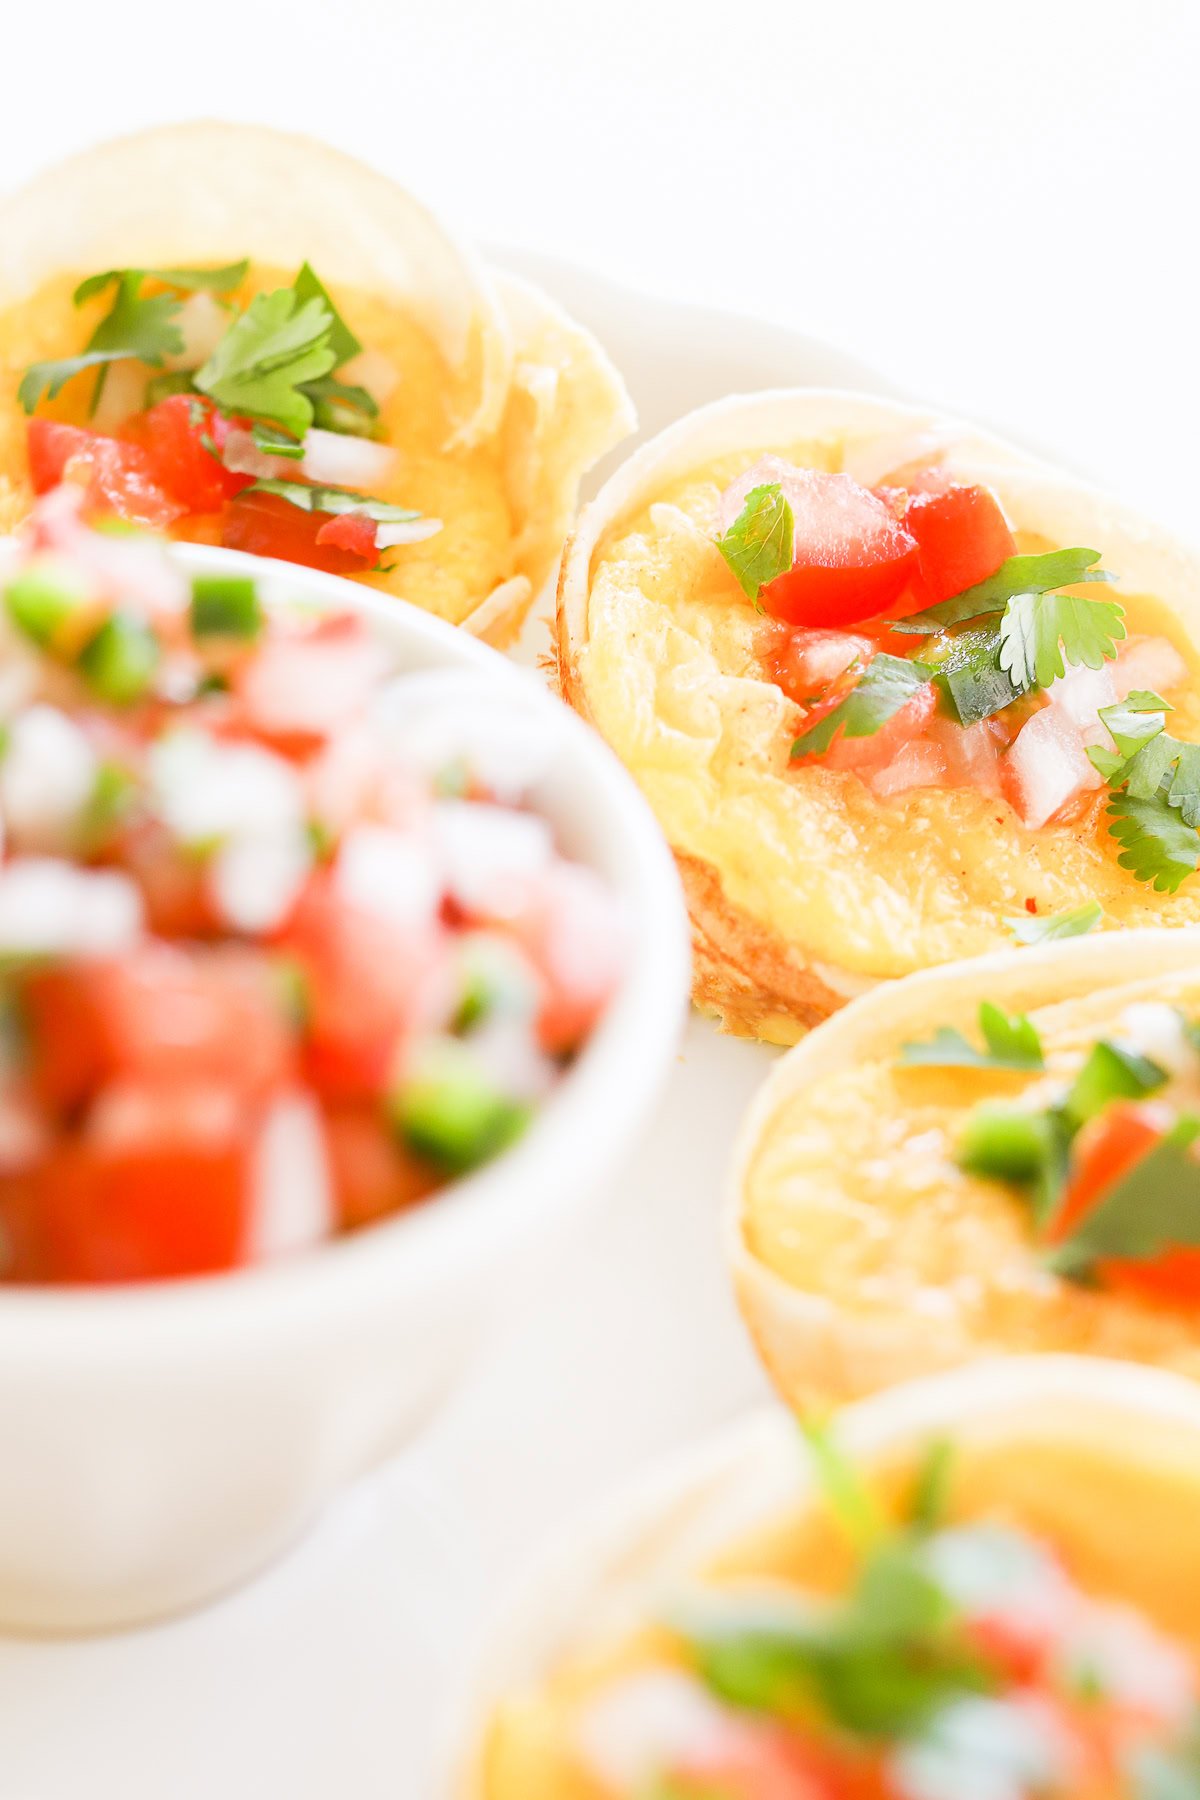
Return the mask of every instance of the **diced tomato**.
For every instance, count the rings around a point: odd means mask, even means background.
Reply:
[[[253,477],[228,471],[202,440],[206,435],[218,443],[225,423],[210,404],[191,395],[181,394],[169,397],[133,419],[125,428],[126,437],[144,450],[156,481],[189,513],[217,513],[225,502],[251,483]]]
[[[49,1273],[53,1280],[84,1283],[161,1279],[220,1271],[234,1267],[240,1259],[251,1203],[256,1122],[234,1091],[221,1085],[163,1089],[153,1084],[127,1083],[104,1091],[80,1133],[62,1141],[40,1167],[39,1186]]]
[[[347,1100],[376,1099],[384,1092],[407,1023],[412,1015],[431,947],[421,934],[405,932],[370,913],[350,905],[337,893],[330,870],[320,869],[312,876],[279,943],[295,959],[302,973],[306,1031],[305,1068],[309,1080],[324,1096]]]
[[[801,704],[809,704],[816,696],[821,696],[858,661],[867,662],[876,647],[868,637],[833,630],[803,629],[784,632],[772,625],[761,651],[769,673],[787,697]]]
[[[363,556],[336,544],[317,542],[322,527],[333,522],[333,515],[302,510],[275,494],[246,491],[227,503],[222,514],[221,541],[227,547],[299,564],[336,574],[360,574],[366,565]],[[373,547],[368,561],[375,560]]]
[[[188,950],[150,943],[123,961],[69,964],[33,973],[23,994],[31,1041],[31,1078],[41,1099],[60,1110],[74,1109],[99,1087],[115,1079],[154,1082],[165,1087],[222,1082],[232,1091],[258,1100],[290,1080],[296,1060],[292,1037],[266,963],[256,955],[234,949]]]
[[[541,983],[542,993],[537,1016],[538,1037],[543,1050],[552,1055],[566,1054],[576,1048],[592,1029],[614,993],[624,966],[627,937],[625,921],[610,891],[592,871],[578,865],[557,864],[529,879],[526,904],[507,910],[493,922],[516,938]]]
[[[31,477],[36,493],[43,493],[69,479],[85,488],[85,508],[90,512],[110,513],[137,524],[162,529],[176,521],[186,509],[159,485],[153,463],[140,446],[67,424],[35,417],[28,422],[27,437]]]
[[[242,726],[285,754],[304,756],[356,720],[389,664],[388,654],[353,615],[336,615],[301,633],[273,633],[252,658],[231,673],[236,715]]]
[[[939,491],[913,493],[904,516],[903,525],[919,546],[921,582],[928,606],[938,603],[973,586],[995,573],[1002,563],[1015,553],[1016,543],[995,495],[987,487],[954,485]]]
[[[1073,1173],[1056,1212],[1045,1228],[1049,1242],[1058,1243],[1070,1234],[1107,1192],[1161,1142],[1172,1127],[1172,1113],[1159,1102],[1117,1101],[1085,1126],[1075,1144]],[[1179,1304],[1200,1302],[1200,1248],[1169,1249],[1152,1261],[1109,1259],[1098,1265],[1097,1274],[1106,1285],[1133,1290],[1149,1298]]]
[[[123,865],[138,883],[145,904],[147,923],[152,932],[170,938],[202,938],[216,934],[218,922],[209,891],[203,861],[187,855],[159,823],[146,820],[125,833],[121,847]]]
[[[438,1187],[438,1176],[406,1151],[386,1127],[376,1104],[337,1104],[327,1109],[324,1125],[335,1194],[339,1229],[348,1230],[367,1225],[418,1202]]]
[[[362,515],[342,514],[327,518],[316,534],[316,545],[336,547],[348,551],[370,563],[374,562],[377,554],[376,537],[378,528],[376,522]]]
[[[761,602],[769,613],[794,625],[840,627],[889,613],[896,617],[919,609],[927,602],[911,589],[919,571],[918,544],[885,503],[846,476],[804,469],[785,485],[795,525],[793,566],[762,590]]]
[[[885,1790],[876,1764],[858,1758],[852,1770],[835,1757],[780,1731],[769,1728],[740,1734],[741,1741],[727,1751],[675,1765],[670,1774],[681,1796],[694,1792],[699,1800],[718,1795],[724,1800],[853,1800],[882,1800]]]

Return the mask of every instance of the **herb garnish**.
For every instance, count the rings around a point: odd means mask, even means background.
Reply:
[[[196,388],[225,410],[272,423],[299,440],[313,422],[312,401],[301,391],[303,383],[328,374],[337,360],[331,341],[335,317],[318,295],[303,301],[292,287],[256,295],[244,314],[239,315],[194,379]]]
[[[1086,1279],[1099,1261],[1112,1259],[1152,1261],[1170,1248],[1200,1248],[1200,1164],[1190,1151],[1200,1132],[1200,1116],[1184,1115],[1168,1135],[1112,1184],[1047,1259],[1055,1271],[1074,1280]]]
[[[245,491],[276,495],[302,511],[359,516],[381,523],[405,523],[417,520],[421,515],[418,511],[375,499],[352,490],[276,479],[263,479],[255,482]]]
[[[1098,926],[1104,916],[1099,902],[1091,901],[1073,909],[1051,914],[1037,915],[1018,915],[1007,918],[1005,922],[1015,939],[1023,945],[1030,946],[1088,934]]]
[[[25,412],[33,413],[44,394],[54,399],[69,379],[91,367],[99,371],[89,410],[93,413],[101,395],[108,364],[136,358],[151,367],[161,367],[164,356],[181,354],[184,342],[176,320],[183,304],[178,295],[203,289],[225,293],[243,279],[248,265],[246,261],[212,269],[109,270],[86,278],[75,290],[73,300],[77,307],[115,283],[116,289],[109,312],[99,321],[83,352],[76,356],[35,363],[27,367],[17,392]],[[145,280],[155,281],[172,291],[147,296],[142,291]]]
[[[750,600],[757,600],[762,588],[791,568],[794,550],[794,519],[792,509],[779,483],[769,483],[751,489],[738,516],[717,542],[717,547]]]
[[[1038,596],[1068,586],[1113,580],[1107,572],[1095,568],[1100,552],[1083,548],[1068,548],[1042,554],[1010,556],[989,578],[935,606],[894,622],[891,628],[900,633],[927,636],[975,617],[1004,612],[1013,599],[1024,596]]]
[[[1030,1071],[1043,1069],[1044,1057],[1040,1037],[1031,1020],[1024,1014],[1007,1015],[995,1004],[985,1001],[979,1007],[979,1026],[986,1048],[981,1049],[971,1044],[958,1030],[943,1025],[928,1041],[910,1041],[902,1045],[898,1061],[904,1066],[967,1067]]]
[[[814,725],[795,739],[791,749],[791,757],[824,753],[839,733],[847,738],[870,737],[892,718],[921,689],[927,686],[934,672],[928,665],[880,652],[870,660],[861,676],[846,696]]]

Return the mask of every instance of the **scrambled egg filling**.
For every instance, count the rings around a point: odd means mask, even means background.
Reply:
[[[1051,913],[1098,899],[1111,925],[1181,924],[1200,920],[1200,876],[1172,896],[1158,895],[1119,868],[1099,795],[1082,819],[1036,831],[1026,829],[1008,804],[967,788],[918,790],[882,801],[854,774],[788,764],[800,712],[771,681],[756,649],[762,622],[716,549],[718,495],[761,451],[731,456],[665,486],[655,502],[609,531],[593,559],[586,642],[579,659],[581,680],[594,721],[642,785],[673,847],[716,868],[729,901],[783,941],[801,945],[811,958],[863,976],[885,978],[983,952],[1011,941],[1004,919],[1025,909]],[[1167,635],[1194,669],[1200,665],[1167,607],[1148,597],[1127,594],[1117,585],[1129,632]],[[808,442],[772,447],[796,464],[837,470],[847,445]],[[1170,729],[1179,738],[1200,738],[1200,698],[1175,693]],[[1048,545],[1017,533],[1021,551]]]
[[[1149,999],[1200,1012],[1200,972],[1159,976],[1031,1011],[1045,1050],[1047,1070],[1035,1074],[900,1066],[899,1040],[786,1096],[763,1129],[744,1178],[741,1227],[748,1251],[788,1285],[826,1298],[852,1320],[906,1320],[914,1331],[925,1318],[939,1345],[965,1355],[993,1353],[1079,1352],[1158,1363],[1200,1378],[1200,1322],[1186,1313],[1060,1279],[1040,1261],[1030,1208],[1015,1188],[964,1173],[954,1157],[965,1117],[976,1102],[990,1098],[1044,1105],[1049,1088],[1070,1083],[1096,1040],[1120,1035],[1122,1015],[1132,1002]]]
[[[391,303],[360,291],[331,287],[330,293],[344,320],[366,349],[381,354],[395,367],[397,383],[380,408],[380,438],[399,453],[389,478],[372,489],[372,497],[409,506],[443,521],[443,530],[426,541],[389,550],[382,559],[389,568],[357,579],[458,623],[513,571],[513,532],[498,441],[467,449],[446,449],[454,424],[455,377],[426,331]],[[22,373],[29,363],[78,353],[111,303],[110,292],[76,308],[70,298],[82,275],[57,276],[25,301],[0,314],[0,532],[12,531],[32,504],[25,445],[27,419],[16,395]],[[40,405],[39,414],[87,427],[94,374],[87,373],[68,383],[56,401]],[[254,266],[232,298],[244,306],[258,292],[290,284],[294,274]],[[206,516],[182,521],[176,536],[219,542],[217,519]]]

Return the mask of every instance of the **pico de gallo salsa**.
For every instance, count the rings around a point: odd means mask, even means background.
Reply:
[[[1099,551],[1080,547],[1022,554],[997,494],[985,484],[957,482],[935,463],[911,463],[870,488],[848,473],[802,468],[767,455],[720,495],[718,547],[743,590],[764,615],[760,658],[770,678],[799,709],[791,766],[853,772],[883,800],[921,789],[967,787],[1005,800],[1029,829],[1077,822],[1103,802],[1122,866],[1160,891],[1174,891],[1200,862],[1200,751],[1167,731],[1172,695],[1189,677],[1184,658],[1166,636],[1127,631],[1126,609],[1107,592]]]
[[[1045,1076],[1041,1037],[1030,1018],[983,1003],[978,1047],[953,1028],[943,1027],[929,1041],[907,1043],[901,1057],[906,1066],[972,1067],[1025,1073],[1034,1079],[1020,1101],[983,1100],[968,1114],[957,1150],[958,1163],[968,1172],[1008,1184],[1022,1197],[1047,1265],[1065,1279],[1162,1304],[1194,1307],[1200,1300],[1200,1024],[1166,1003],[1141,1000],[1125,1009],[1119,1033],[1093,1042],[1070,1083]]]
[[[1132,1606],[1094,1597],[1078,1585],[1057,1545],[987,1513],[960,1524],[940,1515],[951,1445],[932,1444],[913,1486],[906,1516],[885,1519],[854,1469],[840,1460],[830,1478],[854,1542],[848,1577],[835,1593],[813,1593],[793,1578],[707,1584],[681,1599],[630,1665],[582,1700],[572,1722],[572,1762],[588,1779],[538,1786],[539,1795],[634,1800],[1054,1800],[1155,1800],[1194,1794],[1200,1775],[1200,1715],[1194,1667],[1188,1653]]]
[[[442,530],[442,521],[376,492],[394,493],[402,468],[397,450],[383,441],[383,407],[400,376],[385,356],[359,342],[311,265],[304,264],[290,284],[239,298],[250,267],[248,259],[217,268],[104,271],[81,281],[73,296],[79,307],[112,298],[79,353],[32,364],[24,372],[18,395],[27,415],[28,466],[34,491],[42,495],[65,480],[81,485],[91,512],[347,576],[379,569],[388,550],[422,541]],[[63,390],[81,398],[86,424],[56,416],[52,404]]]
[[[218,1272],[290,1252],[398,1213],[519,1138],[601,1016],[623,969],[623,922],[616,897],[594,871],[564,856],[529,796],[550,752],[526,719],[500,704],[487,719],[418,701],[422,675],[404,676],[358,616],[265,611],[254,579],[241,573],[188,573],[154,537],[85,524],[80,489],[65,484],[41,501],[0,581],[0,1056],[0,1280],[109,1283]]]

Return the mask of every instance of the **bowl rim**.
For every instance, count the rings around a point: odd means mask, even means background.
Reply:
[[[253,1336],[284,1320],[357,1307],[373,1294],[395,1301],[445,1284],[468,1249],[474,1261],[535,1224],[556,1200],[567,1209],[573,1186],[562,1174],[576,1164],[587,1169],[591,1189],[643,1124],[665,1079],[682,1033],[690,984],[690,952],[686,914],[672,856],[642,795],[614,754],[536,676],[462,630],[417,606],[305,566],[208,545],[170,543],[168,552],[186,568],[256,575],[268,609],[290,603],[362,615],[403,658],[415,650],[420,671],[454,674],[506,694],[544,718],[575,766],[580,789],[603,816],[620,853],[622,893],[633,921],[630,962],[615,997],[573,1066],[551,1094],[519,1142],[412,1211],[277,1261],[216,1274],[141,1283],[46,1287],[0,1284],[0,1356],[10,1347],[71,1358],[83,1336],[90,1354],[122,1353],[131,1338],[164,1326],[179,1343],[209,1332],[218,1319],[224,1329]],[[0,562],[13,551],[12,541],[0,543]]]

